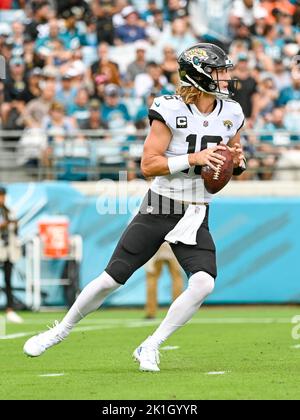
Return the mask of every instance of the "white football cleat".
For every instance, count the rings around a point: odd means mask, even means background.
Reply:
[[[16,324],[23,324],[24,322],[24,321],[17,313],[13,311],[10,311],[6,313],[6,318],[7,322],[8,322]]]
[[[133,356],[136,361],[140,363],[140,370],[142,371],[155,372],[159,372],[160,370],[158,366],[160,362],[159,356],[159,352],[158,350],[153,348],[154,347],[145,346],[141,345],[134,351]]]
[[[53,327],[49,329],[49,330],[45,332],[32,337],[25,344],[23,350],[26,355],[30,357],[37,357],[41,355],[48,349],[53,346],[58,344],[63,341],[65,337],[61,336],[61,330],[60,325],[57,320]]]

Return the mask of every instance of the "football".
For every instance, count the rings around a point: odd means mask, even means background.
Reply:
[[[228,148],[225,150],[218,150],[217,153],[227,158],[223,165],[218,165],[216,171],[215,171],[207,165],[203,167],[201,175],[204,180],[204,184],[207,191],[212,194],[215,194],[223,189],[227,185],[231,178],[233,174],[234,165],[232,155]]]

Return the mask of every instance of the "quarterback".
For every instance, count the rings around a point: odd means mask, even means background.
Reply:
[[[149,112],[151,128],[145,143],[141,166],[145,176],[155,178],[142,204],[138,214],[124,232],[105,270],[101,275],[86,286],[64,319],[50,330],[29,339],[24,346],[25,354],[32,357],[39,356],[51,347],[58,344],[66,338],[77,323],[90,313],[98,309],[105,299],[109,295],[127,282],[131,275],[151,258],[165,241],[169,242],[179,262],[189,278],[188,287],[172,304],[165,318],[155,332],[136,348],[133,354],[142,371],[159,371],[159,347],[178,329],[188,322],[198,310],[208,295],[212,293],[217,275],[215,245],[210,233],[208,224],[211,196],[205,188],[201,173],[202,167],[206,165],[215,170],[227,160],[219,152],[228,146],[233,158],[235,176],[240,174],[246,169],[244,156],[240,143],[240,131],[244,122],[244,115],[239,104],[230,99],[234,82],[230,77],[229,71],[234,65],[222,49],[212,44],[200,43],[184,51],[178,59],[181,84],[176,95],[156,98]]]

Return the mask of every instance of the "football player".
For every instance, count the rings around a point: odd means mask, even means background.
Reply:
[[[59,343],[67,337],[75,325],[86,316],[100,307],[106,297],[123,285],[137,269],[146,263],[157,251],[165,240],[169,242],[179,262],[189,277],[188,287],[172,304],[165,318],[157,330],[134,351],[134,358],[139,362],[141,371],[159,371],[159,346],[179,328],[188,322],[198,310],[206,298],[213,290],[217,274],[215,245],[210,233],[208,224],[210,195],[206,190],[200,171],[205,164],[215,170],[227,160],[219,152],[229,145],[234,161],[234,174],[239,176],[245,169],[245,161],[240,142],[240,131],[244,122],[244,116],[240,105],[230,99],[233,85],[229,72],[234,65],[223,50],[215,45],[200,43],[184,51],[179,58],[179,68],[181,84],[177,95],[160,97],[155,100],[149,112],[151,128],[145,143],[141,166],[145,176],[155,178],[138,214],[124,232],[104,272],[96,279],[87,285],[63,320],[52,329],[28,340],[24,347],[24,353],[32,357],[39,356],[49,348]]]

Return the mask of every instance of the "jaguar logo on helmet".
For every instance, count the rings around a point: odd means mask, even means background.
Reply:
[[[188,51],[186,56],[188,60],[192,62],[195,66],[199,66],[202,62],[207,60],[209,57],[206,51],[203,49],[194,48],[189,51]]]
[[[216,45],[207,43],[200,43],[182,52],[178,60],[179,66],[179,73],[181,81],[181,85],[184,87],[194,87],[200,91],[213,95],[221,99],[226,99],[233,95],[236,81],[232,80],[228,77],[221,79],[219,74],[222,70],[232,68],[233,64],[224,50]],[[228,87],[222,87],[222,82],[224,86],[224,81]]]

